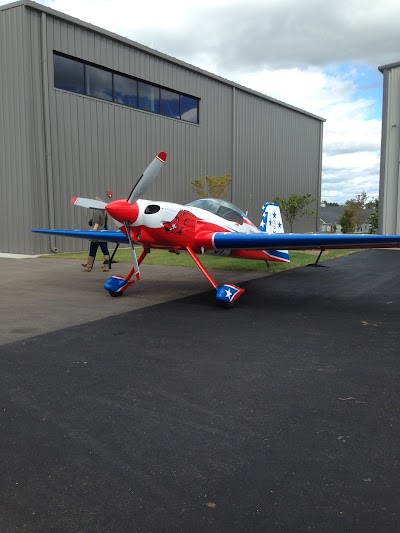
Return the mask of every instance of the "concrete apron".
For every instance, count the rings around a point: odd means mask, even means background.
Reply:
[[[97,261],[92,272],[82,272],[81,260],[41,258],[20,258],[0,257],[0,312],[2,318],[0,322],[0,345],[103,318],[203,292],[210,291],[210,305],[216,305],[212,288],[198,268],[156,266],[143,264],[141,268],[141,280],[127,290],[122,297],[112,298],[103,287],[104,282],[110,274],[127,275],[131,266],[126,263],[115,264],[109,274],[101,271],[101,262]],[[245,281],[270,275],[267,270],[258,272],[214,270],[210,271],[218,283],[228,283],[239,284]]]

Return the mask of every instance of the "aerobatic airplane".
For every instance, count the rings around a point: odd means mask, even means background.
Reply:
[[[105,209],[120,229],[98,231],[84,230],[33,229],[32,232],[92,240],[130,244],[133,266],[126,276],[113,275],[105,282],[104,287],[112,296],[121,296],[128,287],[140,279],[139,266],[152,248],[163,249],[177,253],[186,250],[216,292],[216,300],[229,307],[246,291],[232,284],[226,284],[219,286],[197,256],[204,254],[269,261],[290,262],[288,249],[316,249],[320,251],[337,248],[383,248],[400,247],[400,235],[359,234],[355,235],[339,234],[284,234],[279,205],[272,203],[265,203],[262,208],[262,217],[260,226],[256,227],[240,209],[227,201],[213,198],[199,199],[184,205],[162,201],[155,201],[140,199],[160,171],[167,157],[166,152],[160,152],[150,164],[139,179],[127,198],[106,203],[92,199],[76,197],[71,199],[72,204],[91,209]],[[143,251],[137,260],[135,246],[143,246]]]

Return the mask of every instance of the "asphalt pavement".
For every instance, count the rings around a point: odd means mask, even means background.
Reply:
[[[2,472],[0,478],[0,532],[18,532],[396,532],[400,531],[400,386],[400,298],[400,250],[369,250],[327,262],[324,268],[302,268],[239,282],[247,291],[232,310],[217,307],[214,293],[194,269],[147,270],[148,276],[122,298],[114,299],[98,290],[102,273],[84,274],[56,259],[41,269],[36,265],[46,260],[0,260],[2,271],[2,344],[0,348],[0,415]],[[95,315],[106,301],[110,306],[105,316]],[[36,290],[18,290],[23,280]],[[2,261],[12,261],[9,274]],[[6,328],[26,330],[9,334]],[[76,302],[75,324],[71,325]]]

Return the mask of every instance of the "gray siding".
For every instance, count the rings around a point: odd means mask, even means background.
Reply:
[[[2,71],[12,72],[5,95],[0,95],[0,103],[6,112],[2,116],[11,130],[11,137],[0,134],[0,147],[9,148],[10,154],[6,162],[0,162],[1,178],[7,176],[2,213],[7,221],[12,206],[14,227],[6,238],[1,237],[0,252],[43,253],[52,245],[63,251],[87,249],[87,243],[72,239],[57,238],[56,242],[30,233],[31,227],[87,228],[88,212],[70,205],[69,200],[72,196],[104,197],[107,190],[113,190],[113,199],[126,196],[146,166],[160,150],[168,152],[168,159],[159,179],[147,193],[145,197],[184,202],[194,199],[191,182],[199,177],[232,173],[233,178],[230,199],[249,213],[254,222],[258,223],[260,207],[264,201],[295,192],[320,196],[322,119],[263,97],[223,80],[133,44],[47,9],[20,6],[0,12],[1,36],[5,44],[0,51]],[[56,89],[53,85],[53,51],[57,51],[200,98],[200,124],[196,125]],[[296,230],[315,230],[317,217],[300,223]],[[27,191],[28,195],[17,194],[19,190]]]
[[[0,12],[0,70],[1,74],[0,93],[0,176],[1,190],[0,199],[1,251],[18,253],[23,251],[30,254],[33,250],[32,239],[30,233],[30,226],[32,222],[32,212],[31,197],[35,195],[34,186],[30,178],[29,133],[30,124],[29,109],[29,90],[26,86],[26,71],[30,69],[29,60],[24,38],[27,31],[27,21],[24,10],[15,8]]]
[[[54,195],[57,227],[81,227],[87,225],[88,211],[69,206],[68,199],[73,196],[103,196],[106,190],[112,190],[115,198],[126,196],[144,169],[155,155],[163,149],[168,153],[168,159],[160,177],[155,184],[147,193],[146,197],[181,202],[192,200],[191,182],[196,178],[208,174],[216,175],[231,171],[231,107],[232,89],[228,86],[210,79],[112,39],[77,26],[48,16],[47,23],[48,76],[49,80],[51,144],[53,175],[58,177],[54,181]],[[195,125],[134,109],[55,89],[52,84],[53,74],[52,54],[54,50],[61,52],[201,98],[201,126]],[[58,238],[57,247],[64,249],[81,249],[86,244]]]
[[[322,143],[322,123],[308,116],[266,101],[238,90],[236,110],[237,116],[237,173],[234,197],[237,201],[241,200],[242,205],[248,205],[249,213],[254,223],[261,219],[260,208],[264,201],[271,201],[277,196],[285,197],[293,193],[300,194],[310,193],[315,198],[320,198],[320,186]],[[316,218],[312,217],[300,219],[295,222],[295,231],[316,231]]]

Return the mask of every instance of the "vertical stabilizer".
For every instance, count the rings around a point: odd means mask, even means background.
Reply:
[[[260,224],[259,229],[269,234],[278,233],[284,233],[283,224],[279,204],[266,202],[262,207],[262,218]]]
[[[260,231],[270,234],[280,233],[284,233],[284,229],[279,204],[265,202],[261,209],[262,213],[262,217],[259,228]],[[288,250],[265,250],[271,260],[275,261],[290,262]]]

